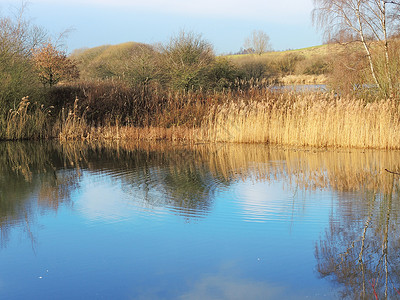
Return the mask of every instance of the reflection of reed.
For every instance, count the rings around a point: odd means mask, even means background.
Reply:
[[[366,150],[317,150],[319,149],[273,147],[262,145],[238,144],[206,144],[188,145],[164,143],[119,142],[121,143],[83,144],[84,148],[71,144],[62,148],[71,164],[87,164],[87,161],[94,161],[85,156],[96,153],[111,156],[115,160],[127,160],[134,151],[143,151],[148,154],[152,153],[150,161],[154,164],[164,162],[183,172],[190,166],[207,166],[214,176],[227,180],[252,178],[256,180],[272,180],[283,176],[291,184],[301,188],[310,189],[318,189],[331,188],[338,191],[351,191],[368,190],[378,192],[390,192],[393,186],[393,175],[385,172],[385,168],[395,171],[400,170],[400,151]]]
[[[226,145],[222,146],[212,145],[203,147],[197,147],[197,151],[203,154],[205,160],[207,160],[211,170],[216,174],[221,174],[227,178],[252,176],[264,181],[283,176],[292,184],[304,189],[329,188],[339,191],[349,191],[370,190],[384,192],[390,192],[393,186],[393,176],[384,171],[385,167],[394,170],[400,170],[400,151],[363,151],[359,150],[343,151],[331,151],[303,149],[272,148],[260,145]]]
[[[259,181],[269,181],[283,178],[285,183],[295,188],[312,189],[322,189],[329,188],[343,192],[367,190],[373,193],[390,193],[398,183],[398,176],[384,172],[385,168],[396,172],[400,170],[400,151],[371,151],[351,150],[330,151],[300,148],[294,149],[245,144],[193,144],[189,145],[165,143],[120,142],[84,143],[4,143],[0,144],[0,172],[5,175],[0,178],[0,228],[12,220],[23,220],[28,207],[26,204],[33,190],[38,191],[39,206],[55,210],[63,203],[68,203],[70,192],[79,187],[80,169],[111,172],[118,175],[119,180],[126,182],[127,187],[143,183],[144,189],[157,185],[166,196],[162,204],[159,199],[144,196],[143,201],[149,205],[167,205],[175,207],[184,214],[196,211],[206,211],[211,209],[212,193],[216,186],[229,185],[232,181],[248,179]],[[130,172],[119,172],[126,169]]]

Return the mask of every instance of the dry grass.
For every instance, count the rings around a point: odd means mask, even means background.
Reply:
[[[274,92],[256,87],[245,93],[225,93],[218,99],[203,99],[197,101],[193,95],[189,95],[190,100],[181,98],[182,103],[191,103],[170,108],[157,117],[160,123],[140,127],[119,123],[117,118],[113,121],[101,126],[89,126],[85,120],[85,112],[79,114],[77,104],[61,123],[59,136],[61,140],[124,140],[151,141],[162,140],[188,142],[266,143],[275,145],[350,148],[400,149],[400,106],[398,100],[393,99],[370,102],[350,97],[339,97],[332,93],[302,92]],[[166,116],[173,119],[173,126],[164,126]],[[197,122],[192,121],[197,117]]]
[[[30,102],[28,97],[24,97],[16,108],[9,111],[6,117],[0,117],[0,139],[7,140],[37,139],[49,138],[50,134],[50,122],[49,117],[51,108],[45,108],[43,105],[39,106],[38,104]]]
[[[217,107],[209,116],[203,127],[202,139],[215,142],[231,142],[266,143],[282,145],[299,146],[363,148],[390,149],[400,149],[400,108],[398,100],[385,100],[369,103],[365,101],[347,97],[337,97],[332,94],[309,93],[305,94],[287,93],[276,96],[269,94],[265,94],[265,98],[259,101],[252,101],[247,103],[243,100],[236,103],[232,102]]]
[[[297,49],[282,51],[275,51],[267,52],[261,55],[261,57],[266,57],[274,59],[278,59],[288,54],[295,54],[304,56],[308,58],[311,58],[317,56],[321,56],[326,55],[333,51],[338,51],[336,50],[340,47],[333,47],[330,45],[317,45],[319,46],[314,46],[305,48]],[[240,55],[227,55],[228,58],[236,59],[240,59],[245,57],[254,56],[253,54],[244,54]]]
[[[68,112],[67,116],[65,116],[65,109],[62,110],[61,121],[55,125],[59,132],[58,136],[60,140],[71,140],[84,139],[88,138],[91,129],[88,125],[86,121],[85,115],[85,111],[81,114],[80,112],[79,114],[78,98],[76,98],[73,109]]]
[[[319,75],[308,75],[302,74],[304,75],[288,75],[283,77],[279,79],[280,83],[284,85],[304,85],[323,84],[327,84],[328,79],[326,75],[323,74]]]
[[[151,141],[170,141],[187,142],[191,142],[196,140],[196,134],[200,129],[181,127],[173,127],[169,128],[159,127],[143,127],[145,128],[126,126],[106,126],[96,128],[92,127],[86,139],[95,140],[109,140],[114,141],[118,140]]]

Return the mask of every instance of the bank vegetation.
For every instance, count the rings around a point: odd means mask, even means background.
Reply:
[[[387,31],[386,39],[370,36],[368,40],[361,40],[345,31],[331,32],[341,40],[337,44],[332,37],[326,45],[297,50],[251,54],[216,56],[211,45],[200,35],[190,32],[180,32],[163,45],[147,45],[133,42],[117,45],[78,50],[69,55],[41,29],[25,21],[23,11],[15,17],[0,17],[0,140],[9,140],[57,138],[63,140],[168,140],[194,143],[213,142],[264,143],[297,146],[375,148],[384,149],[400,149],[399,69],[400,43],[394,31]],[[276,86],[286,84],[326,84],[324,91],[317,89],[309,91]],[[327,20],[322,13],[329,2],[320,1],[316,6],[315,14],[319,23]],[[365,55],[365,45],[368,46],[369,55]]]

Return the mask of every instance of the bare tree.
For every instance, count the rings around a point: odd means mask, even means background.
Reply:
[[[244,47],[248,49],[253,49],[254,53],[258,54],[260,55],[264,53],[272,50],[272,48],[270,42],[270,38],[264,31],[260,30],[254,30],[249,37],[245,40]]]
[[[33,95],[34,88],[38,83],[30,60],[32,55],[32,49],[41,45],[47,37],[45,30],[32,24],[25,18],[26,6],[26,2],[22,2],[21,7],[11,11],[6,15],[0,15],[0,114],[5,113],[13,106],[15,99],[20,99],[28,94]]]
[[[400,4],[398,1],[373,0],[314,0],[313,21],[317,27],[325,29],[325,34],[334,35],[342,34],[346,31],[350,36],[354,33],[357,41],[361,42],[367,57],[371,74],[374,82],[380,91],[384,92],[386,96],[393,94],[393,79],[390,70],[389,42],[388,38],[394,31],[399,20],[398,15],[395,11],[399,8],[395,5],[388,4]],[[376,67],[374,63],[374,55],[370,44],[375,41],[377,45],[383,46],[384,54],[385,76],[381,80],[378,75]]]

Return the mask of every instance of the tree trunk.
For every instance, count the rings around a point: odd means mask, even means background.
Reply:
[[[376,85],[380,91],[383,91],[382,87],[377,78],[375,68],[372,60],[372,56],[368,45],[365,39],[362,21],[359,7],[360,3],[359,1],[358,7],[356,10],[356,15],[359,26],[359,33],[361,41],[367,54],[367,56],[371,73],[372,76]]]
[[[381,17],[381,23],[382,29],[384,36],[384,42],[385,62],[385,70],[389,86],[389,96],[393,96],[393,85],[391,73],[390,68],[390,64],[389,51],[387,34],[386,21],[386,2],[384,1],[382,2]]]

